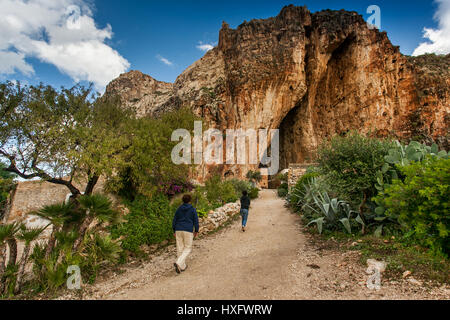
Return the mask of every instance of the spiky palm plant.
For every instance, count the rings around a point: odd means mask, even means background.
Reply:
[[[107,222],[112,222],[117,221],[119,216],[117,211],[113,209],[111,201],[105,196],[98,194],[90,195],[83,196],[78,199],[79,205],[79,209],[83,212],[84,216],[83,222],[78,230],[79,236],[75,241],[73,246],[73,250],[78,250],[88,229],[92,222],[96,219],[98,220],[100,224]]]
[[[69,230],[71,231],[61,231],[56,233],[57,244],[54,251],[54,255],[56,258],[58,263],[61,263],[65,258],[67,256],[72,254],[72,250],[74,242],[75,242],[78,237],[78,232],[74,230]]]
[[[7,266],[11,267],[15,265],[17,253],[17,247],[15,240],[15,235],[21,226],[17,223],[10,224],[1,224],[0,227],[0,294],[4,293],[5,285],[5,273]],[[9,246],[10,252],[9,257],[9,261],[6,261],[6,255],[7,245]]]
[[[25,267],[28,260],[31,246],[31,243],[37,239],[47,227],[39,228],[35,228],[27,229],[23,224],[20,231],[17,236],[17,238],[25,242],[25,245],[20,262],[19,263],[19,268],[16,283],[15,290],[15,294],[21,291],[22,284],[25,271]]]
[[[53,225],[53,229],[48,242],[45,254],[45,257],[48,258],[53,250],[55,246],[56,242],[56,234],[61,231],[66,221],[70,220],[74,214],[74,205],[71,203],[59,203],[61,204],[48,205],[36,212],[34,214],[39,216],[50,221],[51,225]]]
[[[94,234],[93,244],[97,250],[96,256],[99,260],[100,264],[107,262],[115,263],[119,260],[122,250],[120,245],[120,241],[112,239],[110,235],[104,235]]]

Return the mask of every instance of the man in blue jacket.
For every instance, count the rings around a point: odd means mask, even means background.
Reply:
[[[186,263],[186,259],[191,252],[193,239],[198,235],[199,229],[199,225],[198,216],[195,208],[190,204],[191,200],[191,195],[183,195],[183,203],[177,210],[174,217],[172,226],[175,234],[174,235],[176,239],[178,258],[174,264],[176,272],[179,273],[186,270],[187,266]]]

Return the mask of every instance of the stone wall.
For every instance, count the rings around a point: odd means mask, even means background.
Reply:
[[[39,181],[26,181],[22,182],[19,182],[11,201],[11,206],[9,212],[6,213],[3,219],[3,223],[24,222],[29,227],[41,227],[47,225],[48,221],[29,214],[29,213],[43,208],[44,206],[64,202],[70,194],[69,190],[65,186]],[[104,188],[104,181],[100,180],[95,187],[94,192],[101,192]]]
[[[240,213],[240,204],[239,200],[234,203],[229,203],[224,206],[217,209],[209,212],[208,217],[199,219],[200,226],[199,233],[200,235],[204,235],[210,232],[215,230],[230,220],[236,215]]]
[[[269,187],[269,176],[268,169],[264,168],[259,169],[260,173],[261,171],[262,178],[260,182],[258,184],[259,187],[263,189],[268,189]]]
[[[301,164],[291,164],[289,165],[288,178],[288,182],[289,188],[293,187],[297,183],[298,179],[306,173],[308,167],[309,167],[315,164],[308,163],[305,163]]]

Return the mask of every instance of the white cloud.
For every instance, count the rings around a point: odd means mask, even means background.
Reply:
[[[10,74],[14,74],[17,70],[26,75],[30,76],[34,74],[34,70],[32,66],[26,63],[24,59],[25,58],[23,53],[19,53],[10,51],[0,51],[0,74],[4,74],[8,75]]]
[[[172,66],[173,64],[172,62],[165,58],[160,55],[158,55],[156,56],[158,60],[159,60],[165,64],[169,66]]]
[[[26,61],[26,57],[35,57],[44,62],[55,65],[61,72],[66,74],[76,81],[88,81],[93,82],[98,90],[102,90],[109,82],[127,70],[130,66],[129,62],[116,51],[106,44],[105,41],[112,38],[113,34],[110,24],[102,29],[97,28],[91,10],[84,0],[0,0],[0,31],[0,74],[11,74],[17,71],[29,76],[34,73],[33,67]]]
[[[435,19],[439,22],[439,29],[424,28],[424,38],[427,38],[429,41],[420,44],[415,50],[412,56],[415,56],[427,53],[446,54],[450,53],[450,0],[434,0],[439,4],[438,9],[435,15]]]
[[[196,48],[202,51],[206,51],[205,52],[213,49],[214,47],[214,45],[212,44],[204,43],[200,41],[198,45],[197,44]]]

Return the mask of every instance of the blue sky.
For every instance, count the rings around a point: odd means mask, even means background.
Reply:
[[[403,53],[411,55],[421,42],[427,41],[423,37],[424,27],[429,28],[444,40],[438,39],[426,49],[440,53],[448,53],[446,29],[449,15],[446,10],[450,7],[450,0],[427,1],[421,0],[399,1],[372,0],[352,1],[311,0],[295,1],[268,0],[248,1],[207,1],[99,0],[60,0],[60,7],[42,8],[42,0],[29,0],[37,3],[39,10],[31,7],[29,15],[34,15],[33,20],[27,16],[23,9],[16,11],[15,3],[24,4],[21,0],[0,0],[0,11],[6,11],[11,19],[0,18],[0,26],[8,23],[10,39],[6,47],[0,34],[0,80],[20,80],[33,84],[41,81],[56,86],[71,86],[77,81],[94,81],[100,91],[111,78],[123,71],[139,70],[159,80],[171,82],[191,64],[203,56],[205,52],[197,48],[200,44],[216,45],[222,21],[227,21],[233,29],[246,20],[276,16],[284,5],[305,5],[313,12],[325,9],[343,9],[360,12],[366,20],[370,15],[365,12],[370,5],[378,5],[381,9],[381,25],[393,43],[400,46]],[[49,18],[37,19],[40,14]],[[21,18],[29,24],[19,23]]]

